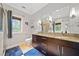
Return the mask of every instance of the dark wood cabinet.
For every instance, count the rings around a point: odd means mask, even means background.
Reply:
[[[55,38],[53,38],[42,36],[36,35],[32,35],[32,44],[34,48],[35,48],[47,56],[79,56],[79,43],[67,41]]]

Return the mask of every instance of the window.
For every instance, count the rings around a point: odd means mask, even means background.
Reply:
[[[13,16],[12,19],[12,32],[21,32],[21,18],[18,18]]]
[[[55,32],[61,32],[61,23],[55,23]]]

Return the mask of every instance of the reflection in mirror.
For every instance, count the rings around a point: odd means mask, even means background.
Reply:
[[[37,25],[38,23],[38,29],[39,27],[38,32],[42,32],[42,24],[41,26],[42,22],[41,20],[38,20]]]
[[[50,16],[47,17],[42,20],[40,20],[38,21],[39,27],[40,28],[39,31],[41,29],[42,32],[52,32],[53,31],[52,28],[53,28],[52,25],[52,17]]]

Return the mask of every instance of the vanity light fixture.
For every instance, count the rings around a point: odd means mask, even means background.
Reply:
[[[52,22],[52,18],[53,17],[49,16],[49,21]]]
[[[41,20],[40,20],[38,22],[41,26]]]
[[[75,8],[72,8],[70,12],[70,17],[72,18],[76,17],[76,13]]]

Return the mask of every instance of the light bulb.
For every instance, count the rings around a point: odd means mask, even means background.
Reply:
[[[52,21],[52,17],[50,16],[49,16],[49,21],[53,22]]]
[[[38,23],[41,24],[41,20],[39,20]]]

